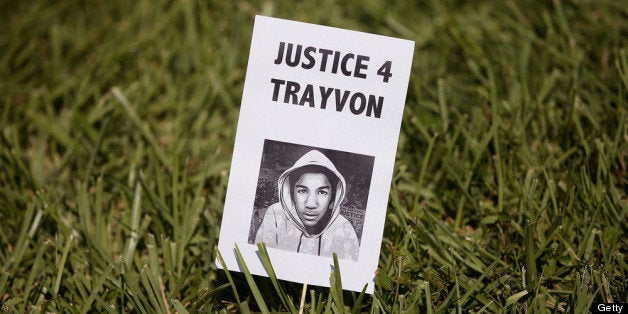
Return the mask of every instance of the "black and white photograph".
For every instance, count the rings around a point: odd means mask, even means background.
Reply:
[[[357,260],[359,253],[362,232],[371,179],[374,157],[322,148],[269,140],[265,140],[261,162],[255,199],[252,209],[251,225],[248,240],[251,244],[263,242],[269,247],[306,254],[330,256],[335,252],[340,259]]]

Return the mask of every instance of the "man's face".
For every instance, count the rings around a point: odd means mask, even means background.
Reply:
[[[321,220],[328,208],[328,206],[331,200],[331,186],[329,181],[325,175],[320,173],[304,173],[295,184],[293,199],[296,206],[297,213],[304,225],[309,227],[314,226]]]

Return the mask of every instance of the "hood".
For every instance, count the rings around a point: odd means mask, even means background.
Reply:
[[[296,161],[292,167],[288,169],[279,177],[278,184],[278,188],[279,200],[286,215],[297,227],[303,234],[309,237],[316,237],[325,232],[338,216],[340,213],[340,205],[345,196],[345,189],[346,185],[344,177],[342,176],[331,161],[323,154],[316,150],[311,150]],[[303,223],[299,217],[296,211],[290,190],[289,174],[293,171],[301,167],[309,165],[317,165],[327,168],[337,176],[339,180],[335,189],[335,198],[333,201],[332,213],[328,224],[318,234],[310,234],[306,229]]]

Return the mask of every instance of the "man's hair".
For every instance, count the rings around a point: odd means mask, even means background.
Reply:
[[[300,179],[303,174],[310,173],[316,174],[319,173],[324,175],[330,183],[331,193],[330,204],[334,204],[335,200],[336,193],[336,189],[339,181],[340,181],[337,175],[329,169],[323,166],[317,165],[308,165],[294,169],[288,174],[288,178],[290,183],[290,187],[291,199],[294,194],[294,190],[296,183]]]

